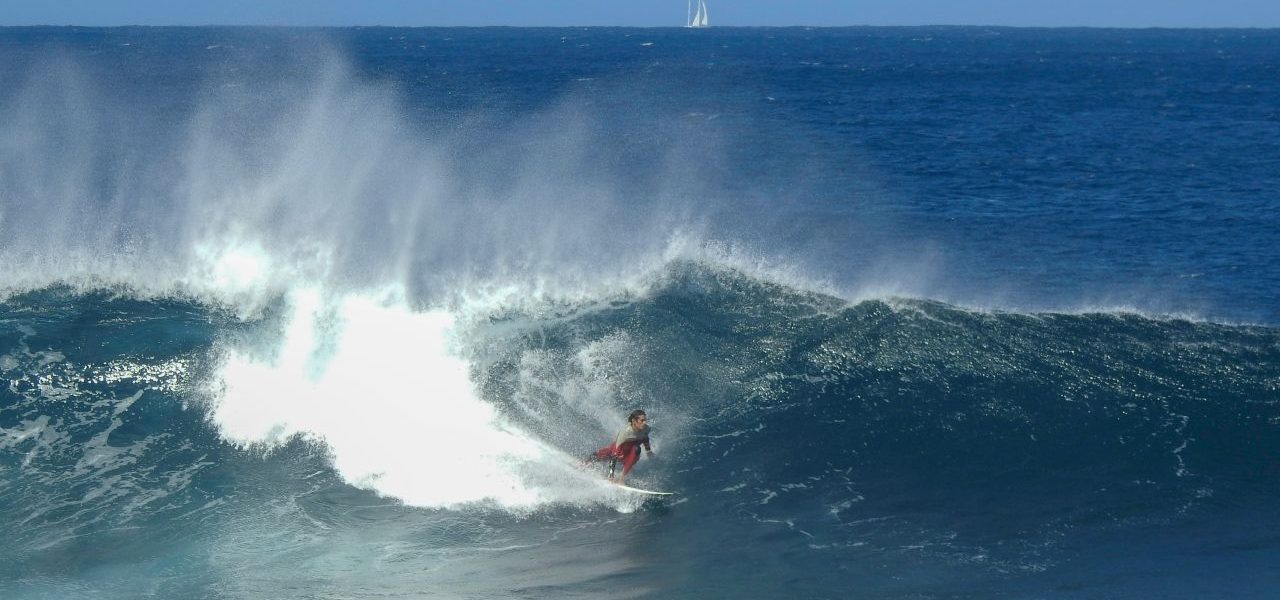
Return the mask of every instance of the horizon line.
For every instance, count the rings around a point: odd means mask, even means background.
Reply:
[[[524,29],[696,29],[700,31],[723,29],[804,29],[895,28],[899,29],[916,28],[1051,29],[1148,30],[1248,30],[1253,31],[1280,30],[1280,25],[1205,25],[1201,26],[1181,25],[1019,25],[997,24],[852,24],[830,25],[791,24],[783,25],[719,25],[708,27],[693,28],[683,25],[600,25],[568,24],[564,25],[446,24],[437,25],[423,24],[283,24],[261,23],[236,24],[224,23],[183,24],[179,23],[163,24],[130,23],[118,24],[73,24],[43,23],[39,24],[0,24],[0,29],[35,28],[83,28],[106,29],[133,28],[250,28],[273,29],[345,29],[368,28],[409,29],[476,29],[491,28]]]

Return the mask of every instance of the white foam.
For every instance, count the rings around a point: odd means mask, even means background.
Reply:
[[[334,467],[346,481],[419,506],[454,507],[480,501],[510,508],[528,508],[554,502],[580,503],[609,499],[605,492],[585,484],[591,477],[573,470],[565,456],[505,422],[490,405],[478,397],[470,378],[470,366],[454,353],[455,318],[446,311],[413,311],[394,299],[398,294],[350,295],[327,302],[316,289],[292,294],[291,313],[280,348],[268,359],[246,350],[228,349],[219,374],[218,399],[210,415],[227,439],[243,444],[275,445],[298,435],[322,441],[331,449]]]

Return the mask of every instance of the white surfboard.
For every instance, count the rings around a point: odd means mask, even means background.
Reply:
[[[663,492],[646,490],[632,487],[620,484],[613,484],[618,488],[632,492],[646,495],[657,496],[670,496],[674,494],[671,492]]]

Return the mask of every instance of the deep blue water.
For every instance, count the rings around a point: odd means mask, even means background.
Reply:
[[[0,28],[0,529],[0,596],[7,598],[723,597],[906,598],[1270,598],[1280,582],[1280,204],[1280,31],[951,28],[476,29]],[[635,407],[650,412],[657,458],[642,459],[631,482],[678,495],[651,502],[614,490],[576,463],[609,439]]]

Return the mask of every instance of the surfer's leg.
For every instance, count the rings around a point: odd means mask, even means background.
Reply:
[[[612,459],[616,457],[616,448],[612,445],[600,449],[587,457],[583,462],[581,466],[583,468],[593,463],[608,459]]]
[[[640,456],[640,451],[639,444],[634,444],[624,448],[622,477],[625,478],[629,473],[637,462]]]
[[[611,445],[600,449],[587,458],[587,462],[595,462],[616,457],[616,451],[615,446]]]

